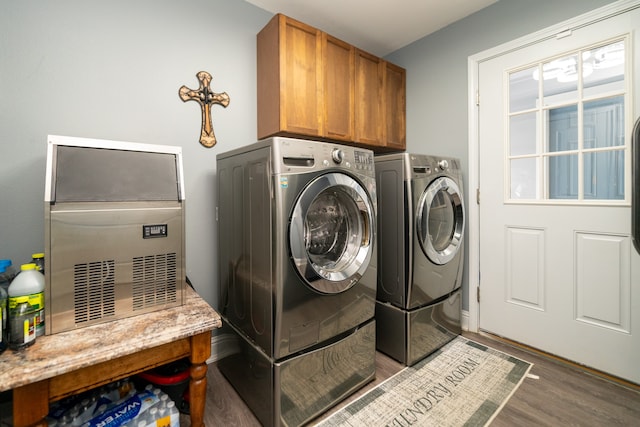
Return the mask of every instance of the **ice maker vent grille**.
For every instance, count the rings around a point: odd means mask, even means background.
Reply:
[[[114,260],[106,260],[104,261],[92,262],[74,265],[74,295],[75,323],[79,324],[95,320],[113,316],[115,315],[115,277],[114,268],[115,264]]]
[[[169,254],[150,255],[133,258],[133,287],[132,291],[133,301],[133,310],[136,311],[151,307],[174,303],[177,301],[177,269],[176,265],[177,258],[176,253],[167,253]]]

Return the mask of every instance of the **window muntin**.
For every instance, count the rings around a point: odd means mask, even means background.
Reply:
[[[507,158],[508,200],[512,202],[559,202],[584,203],[622,201],[628,200],[625,189],[628,144],[625,140],[626,99],[627,83],[625,75],[626,38],[574,51],[508,72],[508,83]]]

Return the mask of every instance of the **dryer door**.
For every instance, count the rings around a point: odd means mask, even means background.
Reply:
[[[374,206],[368,193],[354,178],[341,173],[328,173],[313,180],[304,188],[295,204],[289,227],[289,240],[291,255],[299,273],[312,288],[322,293],[331,294],[343,292],[358,282],[367,268],[372,255],[374,231]]]
[[[454,258],[461,246],[464,230],[465,216],[461,192],[455,181],[447,177],[439,177],[432,182],[423,193],[418,204],[416,227],[421,248],[427,257],[434,263],[440,265],[446,264]]]

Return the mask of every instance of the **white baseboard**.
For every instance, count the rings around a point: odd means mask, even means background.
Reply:
[[[213,363],[231,354],[239,352],[238,344],[237,339],[233,334],[225,333],[227,334],[216,334],[212,335],[211,344],[211,354],[210,358],[205,362],[208,364]]]
[[[461,317],[461,327],[463,331],[469,331],[469,311],[462,310]]]

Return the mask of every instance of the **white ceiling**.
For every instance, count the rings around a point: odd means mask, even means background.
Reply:
[[[494,3],[499,0],[246,0],[246,1],[272,13],[282,13],[319,29],[373,54],[382,57],[417,40]]]

